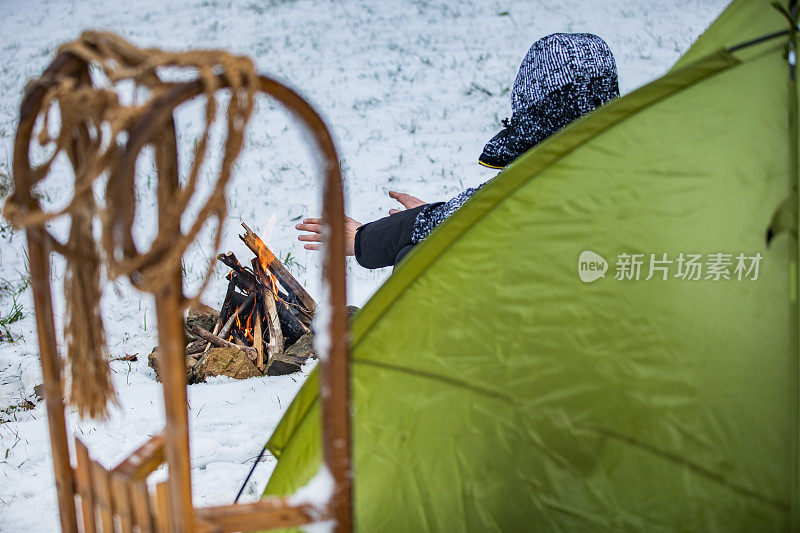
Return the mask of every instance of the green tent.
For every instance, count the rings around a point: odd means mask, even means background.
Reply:
[[[798,530],[798,433],[797,265],[796,222],[797,180],[796,87],[790,80],[789,33],[738,49],[734,45],[791,27],[787,19],[765,0],[741,0],[734,2],[670,73],[569,126],[513,163],[410,255],[352,322],[353,451],[356,525],[362,531],[603,530]],[[314,476],[321,457],[317,374],[312,374],[270,439],[268,447],[279,460],[265,494],[289,494]],[[776,234],[768,246],[765,236],[777,211]]]

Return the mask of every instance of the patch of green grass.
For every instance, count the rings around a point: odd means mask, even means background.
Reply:
[[[0,206],[1,206],[5,198],[13,189],[13,182],[6,162],[2,162],[0,165]],[[10,238],[12,231],[13,231],[11,226],[4,218],[0,218],[0,238]]]
[[[0,342],[4,341],[7,342],[13,342],[14,336],[9,328],[12,324],[25,318],[26,314],[15,298],[12,302],[10,311],[6,314],[0,315]]]
[[[296,257],[292,255],[292,252],[287,252],[284,257],[279,257],[279,259],[285,266],[296,274],[300,272],[300,271],[304,272],[306,271],[306,267],[297,261]]]
[[[3,409],[0,409],[0,424],[12,422],[17,420],[17,413],[28,411],[34,408],[35,404],[30,399],[23,398],[19,403],[11,405]],[[8,457],[9,450],[6,450],[4,459]]]
[[[19,274],[19,279],[11,280],[0,278],[0,342],[13,342],[15,338],[10,329],[11,325],[23,319],[26,315],[18,300],[20,294],[29,286],[30,280],[29,273]],[[13,181],[9,172],[7,163],[3,162],[0,166],[0,203],[13,189]],[[0,238],[10,238],[13,229],[4,219],[0,219]],[[10,308],[7,304],[10,299]]]
[[[0,165],[0,199],[4,198],[13,188],[13,182],[6,162],[2,162]]]
[[[6,279],[0,278],[0,342],[13,342],[17,338],[12,332],[10,328],[14,323],[18,322],[27,316],[27,314],[22,307],[18,300],[22,292],[27,289],[30,282],[29,274],[21,274],[17,280],[10,281]],[[10,299],[10,306],[6,305]]]
[[[23,291],[27,289],[30,283],[30,275],[27,273],[24,274],[20,274],[16,280],[9,280],[4,278],[0,278],[0,299],[11,297],[12,299],[16,299]]]

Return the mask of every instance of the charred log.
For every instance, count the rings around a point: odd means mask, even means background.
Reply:
[[[242,223],[246,233],[239,238],[250,248],[259,260],[261,267],[267,270],[275,276],[284,288],[302,307],[305,312],[311,317],[314,313],[316,309],[316,303],[313,299],[274,254],[264,243],[246,224]]]

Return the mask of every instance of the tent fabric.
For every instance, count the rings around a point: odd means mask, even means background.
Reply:
[[[710,54],[714,53],[723,48],[730,48],[772,33],[788,29],[788,21],[771,4],[773,0],[734,0],[728,7],[681,57],[673,68],[679,68]]]
[[[786,43],[785,37],[735,55],[719,49],[592,113],[527,153],[498,176],[411,253],[356,317],[351,328],[354,478],[356,527],[365,531],[465,530],[785,530],[794,525],[792,494],[797,488],[794,406],[798,400],[796,328],[789,299],[792,235],[782,232],[767,247],[764,236],[774,212],[790,191]],[[302,387],[267,445],[279,461],[264,494],[286,495],[305,484],[315,473],[321,457],[317,372]],[[585,251],[607,261],[606,276],[587,283],[579,277],[579,261]],[[700,254],[708,267],[697,281],[677,276],[679,255]],[[733,269],[737,256],[761,257],[757,279],[738,279]],[[628,254],[644,254],[641,279],[615,279]],[[731,254],[730,279],[713,279],[713,254]],[[651,261],[666,259],[672,260],[666,280],[658,270],[646,280]],[[739,0],[730,9],[758,4]]]

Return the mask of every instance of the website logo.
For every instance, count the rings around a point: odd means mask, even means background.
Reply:
[[[581,280],[586,283],[592,282],[604,277],[608,269],[608,262],[600,255],[592,251],[587,250],[581,253],[578,260],[578,273]]]
[[[706,254],[681,252],[676,254],[660,253],[622,253],[616,256],[612,269],[614,281],[640,281],[678,279],[684,281],[698,281],[702,280],[717,281],[731,280],[736,281],[758,281],[763,256],[757,252],[752,254],[715,252]],[[578,273],[581,281],[588,283],[604,277],[609,268],[609,263],[599,254],[588,250],[581,253],[578,260]]]

